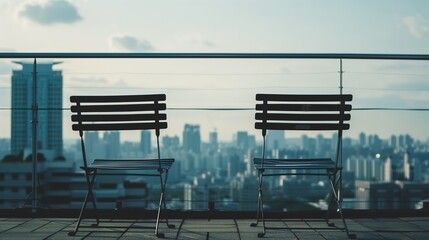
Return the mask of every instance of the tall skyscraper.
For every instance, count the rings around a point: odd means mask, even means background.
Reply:
[[[407,180],[412,180],[411,167],[408,151],[404,153],[403,161],[403,165],[404,179]]]
[[[60,63],[58,61],[53,63],[41,63],[37,64],[37,93],[38,116],[37,131],[37,144],[38,149],[46,151],[53,151],[55,156],[61,156],[63,151],[62,111],[63,84],[62,71],[52,69],[53,65]],[[11,82],[12,89],[11,100],[12,109],[11,114],[11,148],[12,154],[17,154],[21,151],[32,147],[32,113],[31,109],[33,101],[33,79],[34,63],[14,62],[22,66],[22,70],[14,70],[12,75]]]
[[[200,126],[198,125],[185,124],[183,134],[183,148],[186,150],[196,153],[200,153],[201,149],[201,143]]]
[[[414,142],[414,139],[408,134],[406,134],[405,137],[405,144],[407,148],[413,147],[412,146]]]
[[[117,131],[114,131],[110,132],[104,132],[103,139],[106,146],[106,153],[107,157],[113,158],[117,158],[121,157],[120,140],[120,133]]]
[[[266,141],[267,145],[267,149],[283,149],[285,146],[285,135],[284,131],[276,130],[269,130],[267,133]]]
[[[149,131],[142,131],[141,134],[140,143],[141,149],[143,156],[146,156],[150,154],[151,152],[151,132]]]
[[[180,142],[180,141],[178,136],[174,136],[170,137],[166,135],[162,137],[162,143],[163,149],[168,150],[177,150],[179,148]]]
[[[384,165],[384,181],[387,182],[392,182],[393,180],[392,164],[392,160],[391,160],[390,156],[385,160]]]
[[[399,135],[398,142],[399,147],[404,148],[405,146],[405,136],[403,135]]]
[[[243,150],[247,150],[249,146],[248,140],[248,133],[245,131],[238,131],[236,134],[236,141],[237,147]]]
[[[398,142],[397,137],[398,136],[392,135],[390,139],[390,145],[392,148],[396,148],[398,146]]]
[[[359,143],[361,147],[365,147],[367,143],[366,140],[367,140],[366,137],[365,133],[361,132],[359,135]]]
[[[218,149],[218,134],[216,130],[216,128],[214,131],[209,133],[209,148],[212,153],[217,151]]]

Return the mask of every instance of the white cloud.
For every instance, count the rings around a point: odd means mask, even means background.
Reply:
[[[122,50],[134,52],[138,52],[153,51],[154,49],[153,45],[148,41],[143,39],[138,39],[137,37],[127,34],[121,34],[110,37],[109,42],[110,47],[115,50]]]
[[[421,16],[419,15],[415,15],[417,16],[407,16],[403,18],[402,19],[402,24],[404,24],[407,28],[410,34],[414,36],[419,38],[429,34],[429,22]]]
[[[40,0],[38,1],[26,1],[19,6],[16,12],[17,16],[24,19],[43,25],[49,25],[58,23],[71,24],[78,21],[82,19],[78,12],[77,8],[73,4],[68,1],[64,0]]]

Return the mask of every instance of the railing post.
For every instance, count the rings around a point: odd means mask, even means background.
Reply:
[[[340,166],[338,167],[342,168],[342,143],[343,138],[342,136],[342,132],[341,130],[341,134],[338,138],[338,146],[337,146],[339,153],[339,162],[337,158],[336,160],[337,162],[337,167]],[[339,70],[340,78],[340,83],[339,87],[340,91],[340,95],[344,94],[343,93],[343,71],[342,58],[340,58],[340,72]],[[342,187],[342,169],[340,171],[338,182],[339,180],[339,186],[336,190],[338,195],[338,199],[341,203],[342,199],[342,191],[341,193]],[[334,179],[335,183],[337,182],[337,179]],[[334,177],[337,178],[337,175]]]
[[[33,73],[33,92],[32,115],[32,168],[32,195],[31,193],[32,201],[32,212],[36,212],[37,208],[37,189],[36,185],[37,179],[37,126],[38,120],[37,93],[37,65],[36,58],[34,58]]]

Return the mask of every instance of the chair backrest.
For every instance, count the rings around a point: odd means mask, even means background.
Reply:
[[[256,101],[263,101],[260,103],[256,104],[256,109],[255,120],[256,118],[255,128],[262,130],[263,139],[262,160],[262,166],[265,156],[265,140],[267,130],[278,130],[323,131],[328,130],[332,131],[336,130],[338,132],[337,139],[336,159],[335,160],[336,166],[341,166],[342,131],[351,128],[347,122],[351,119],[350,112],[352,108],[351,104],[349,103],[352,99],[352,95],[348,94],[344,95],[311,95],[267,94],[256,94]]]
[[[167,124],[166,120],[167,118],[166,113],[162,112],[167,108],[165,102],[166,98],[165,94],[154,94],[152,95],[126,95],[104,96],[71,96],[70,101],[76,105],[71,105],[71,111],[74,113],[71,118],[73,123],[72,129],[79,132],[82,136],[83,131],[120,130],[155,130],[158,137],[160,129],[167,129]]]
[[[263,102],[256,104],[256,112],[255,117],[256,121],[255,126],[256,129],[261,129],[264,138],[267,130],[299,130],[303,131],[316,130],[336,130],[340,131],[349,129],[350,125],[346,122],[351,118],[349,111],[353,108],[349,102],[352,100],[352,95],[293,95],[271,94],[256,94],[256,100]]]
[[[167,116],[165,112],[166,106],[165,102],[166,98],[166,94],[154,94],[150,95],[124,95],[102,96],[71,96],[70,100],[72,103],[71,110],[72,114],[71,119],[73,123],[71,128],[75,131],[79,131],[81,142],[84,165],[86,167],[87,165],[84,140],[83,139],[83,132],[88,131],[108,131],[131,130],[155,130],[157,139],[158,158],[160,158],[159,139],[160,129],[167,129]]]

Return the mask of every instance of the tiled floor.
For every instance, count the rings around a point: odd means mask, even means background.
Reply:
[[[68,236],[68,232],[74,228],[75,219],[59,218],[1,218],[0,223],[0,239],[22,239],[26,240],[37,239],[101,239],[105,240],[112,239],[156,239],[154,232],[154,221],[146,220],[103,220],[98,227],[91,227],[92,220],[84,220],[82,227],[75,236]],[[171,223],[175,224],[175,229],[169,229],[163,222],[160,226],[160,230],[165,233],[165,239],[257,239],[257,232],[261,231],[263,227],[250,227],[251,219],[171,219]],[[356,234],[358,239],[420,239],[425,240],[429,239],[429,217],[417,217],[413,218],[368,218],[346,219],[351,232]],[[268,229],[264,239],[346,239],[346,234],[340,230],[329,227],[322,221],[309,219],[288,219],[286,220],[271,220],[267,222]],[[339,220],[337,225],[341,226]]]

